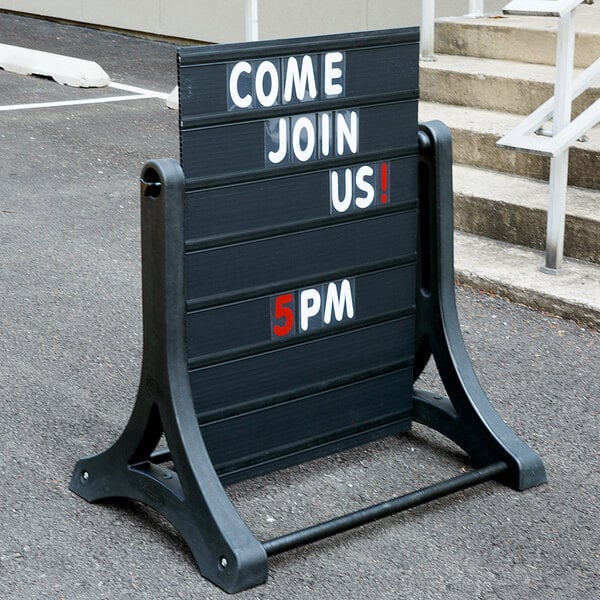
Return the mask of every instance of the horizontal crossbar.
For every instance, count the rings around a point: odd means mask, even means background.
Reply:
[[[512,15],[552,16],[557,17],[561,17],[570,12],[585,0],[513,0],[502,9],[503,14]]]
[[[325,538],[414,507],[489,480],[495,477],[508,469],[508,465],[503,462],[497,462],[490,465],[409,493],[395,498],[328,521],[266,541],[262,542],[263,548],[269,557]]]
[[[510,149],[553,157],[557,157],[584,134],[596,125],[600,120],[600,98],[591,105],[557,134],[550,137],[543,137],[527,135],[515,135],[514,132],[508,134],[496,143],[498,146]],[[600,66],[600,59],[597,64]]]
[[[554,96],[545,102],[507,134],[498,141],[497,145],[501,147],[548,156],[556,156],[562,152],[583,134],[595,125],[600,114],[600,105],[597,100],[575,119],[556,136],[549,139],[531,135],[539,129],[547,119],[552,118],[555,110]],[[600,78],[600,57],[573,80],[571,87],[571,99],[574,100],[591,87],[596,86]],[[596,122],[592,116],[596,114]]]

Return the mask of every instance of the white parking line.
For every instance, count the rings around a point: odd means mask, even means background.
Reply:
[[[110,82],[107,86],[113,88],[138,94],[150,97],[154,97],[166,100],[169,96],[169,93],[164,93],[137,87],[118,83],[114,82]]]
[[[137,94],[133,95],[129,95],[105,97],[101,98],[66,101],[47,102],[24,104],[20,104],[0,106],[0,112],[31,109],[81,105],[90,104],[96,104],[112,102],[157,98],[162,97],[155,94]]]
[[[132,95],[113,96],[91,99],[85,99],[66,101],[45,102],[9,105],[0,106],[0,112],[41,108],[45,108],[91,104],[155,98],[166,100],[170,94],[114,82],[110,82],[108,86],[119,90],[132,92]]]

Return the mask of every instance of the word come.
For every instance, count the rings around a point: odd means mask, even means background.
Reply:
[[[345,54],[341,52],[329,52],[320,54],[274,58],[261,61],[242,61],[227,65],[228,85],[228,110],[264,108],[297,102],[307,102],[327,98],[334,98],[344,96],[345,73]]]
[[[272,337],[279,338],[301,333],[305,333],[341,322],[353,319],[355,315],[354,290],[354,279],[345,279],[340,281],[327,283],[317,287],[298,290],[279,295],[271,298],[271,327]]]

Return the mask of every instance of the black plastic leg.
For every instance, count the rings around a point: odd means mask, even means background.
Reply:
[[[71,489],[90,502],[119,497],[137,500],[156,510],[172,523],[188,544],[204,576],[228,592],[237,592],[264,582],[267,577],[267,556],[263,547],[246,526],[227,496],[209,458],[197,421],[187,373],[187,361],[184,344],[185,303],[183,293],[183,204],[184,178],[179,163],[169,160],[148,162],[142,174],[142,228],[144,332],[144,351],[141,381],[135,407],[127,427],[117,442],[104,453],[78,461],[71,480]],[[164,430],[175,471],[152,463],[151,456]]]
[[[538,454],[517,437],[492,407],[476,376],[467,353],[460,329],[455,301],[453,259],[453,215],[452,148],[450,131],[443,123],[436,121],[420,125],[420,229],[420,243],[417,294],[417,338],[415,368],[415,380],[421,372],[431,354],[434,358],[449,399],[418,391],[414,393],[414,419],[446,435],[466,451],[478,467],[500,461],[506,462],[508,470],[497,478],[515,489],[521,490],[546,482],[544,466]]]

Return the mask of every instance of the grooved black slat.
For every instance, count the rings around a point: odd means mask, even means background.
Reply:
[[[287,161],[278,165],[268,164],[265,155],[265,119],[261,119],[189,129],[184,129],[181,134],[182,155],[186,178],[216,178],[238,173],[264,172],[264,177],[290,165]],[[417,118],[417,104],[413,100],[394,103],[390,103],[359,107],[360,130],[358,143],[360,153],[387,153],[391,155],[401,152],[416,154],[417,148],[416,126]],[[308,162],[297,161],[291,164],[303,170],[318,167],[320,160]],[[343,165],[347,161],[356,161],[357,155],[347,151],[344,155],[336,157],[338,164]],[[298,114],[312,114],[310,104],[304,103],[298,106]],[[250,112],[247,118],[253,118]]]
[[[307,341],[262,353],[197,369],[190,370],[190,380],[197,413],[202,421],[203,413],[246,403],[250,404],[264,398],[275,401],[277,396],[297,395],[307,388],[313,390],[333,378],[346,377],[372,370],[391,362],[403,360],[412,361],[414,349],[414,318],[408,317],[342,333],[332,334],[320,339]]]
[[[414,260],[416,241],[416,211],[409,211],[305,231],[186,254],[186,296],[190,300],[204,296],[226,295],[238,291],[267,285],[272,283],[305,278],[313,274],[315,282],[321,280],[323,274],[344,272],[350,275],[365,265],[370,265],[373,270],[390,261],[401,261],[408,257]]]
[[[396,36],[394,43],[387,47],[379,42],[373,47],[358,48],[346,40],[340,40],[337,50],[346,52],[346,88],[344,98],[362,99],[388,93],[400,94],[407,89],[416,97],[418,86],[418,46],[415,42],[418,33],[414,30],[404,36],[404,43]],[[192,118],[198,115],[206,116],[227,112],[226,94],[223,85],[227,76],[226,66],[228,62],[244,58],[243,47],[237,46],[239,51],[235,52],[236,45],[230,45],[233,53],[220,52],[213,47],[193,48],[180,48],[180,110],[185,123],[186,117]],[[311,50],[307,44],[304,51],[298,43],[291,49],[282,44],[272,45],[272,51],[260,52],[255,47],[245,56],[257,60],[276,59],[283,56],[298,55],[304,52],[324,52],[326,45],[321,45],[318,50]]]
[[[264,40],[257,42],[245,42],[216,46],[191,46],[183,47],[178,50],[180,71],[201,64],[212,62],[215,49],[219,57],[225,60],[234,60],[251,56],[260,58],[285,54],[310,53],[335,50],[356,49],[391,46],[406,44],[418,45],[419,37],[419,31],[417,27],[406,27],[408,28],[358,32],[350,34],[339,34],[290,39]]]
[[[188,354],[195,364],[212,354],[237,351],[268,345],[276,347],[286,340],[274,338],[269,317],[271,310],[271,297],[262,297],[193,312],[187,315],[187,324]],[[415,283],[415,266],[412,264],[360,276],[354,279],[354,315],[351,320],[338,323],[337,327],[346,326],[358,327],[370,320],[387,317],[402,312],[409,314],[414,313]],[[336,324],[332,328],[328,328],[325,333],[335,331]],[[296,342],[302,338],[297,335],[293,337]]]
[[[271,178],[248,183],[199,190],[186,193],[186,238],[189,244],[217,245],[220,238],[249,235],[255,232],[265,232],[275,227],[297,226],[320,219],[334,219],[349,215],[353,217],[365,216],[364,212],[355,211],[346,215],[330,214],[329,170],[318,170],[309,173],[281,178]],[[416,192],[417,162],[414,156],[389,160],[389,206],[416,205]],[[385,210],[384,205],[378,204],[371,211]],[[344,170],[342,166],[339,177],[344,182]],[[354,166],[349,162],[348,169]],[[345,194],[343,188],[339,195]]]
[[[412,389],[412,369],[399,371],[313,395],[256,410],[235,418],[225,419],[202,426],[202,432],[213,462],[218,470],[230,471],[242,465],[252,464],[320,445],[392,421],[400,423],[398,429],[406,430],[409,425],[409,409],[401,400]]]

